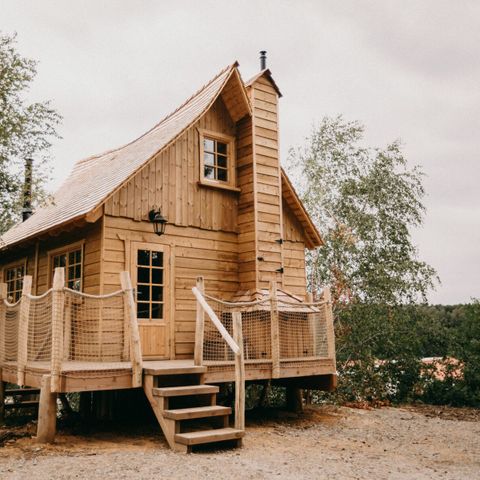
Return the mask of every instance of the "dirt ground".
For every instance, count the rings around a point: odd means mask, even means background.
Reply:
[[[187,455],[171,453],[158,430],[148,431],[144,428],[128,434],[109,431],[98,431],[87,436],[60,433],[55,444],[51,446],[39,446],[23,428],[16,432],[26,437],[7,440],[0,450],[0,478],[5,480],[22,479],[189,479],[348,479],[440,479],[469,480],[480,479],[480,412],[476,410],[423,407],[385,408],[370,410],[341,407],[312,407],[300,416],[274,413],[258,414],[248,420],[245,444],[242,449],[209,451]]]

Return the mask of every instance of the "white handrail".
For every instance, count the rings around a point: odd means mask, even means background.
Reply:
[[[240,348],[225,328],[215,313],[210,306],[205,300],[203,296],[196,287],[192,287],[192,291],[197,300],[208,315],[215,326],[223,338],[229,346],[235,355],[240,355]]]

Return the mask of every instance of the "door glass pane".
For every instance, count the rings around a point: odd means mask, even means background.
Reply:
[[[151,252],[152,258],[152,266],[156,266],[161,267],[163,266],[163,252],[157,252],[153,251]]]
[[[142,301],[149,301],[150,299],[150,286],[148,285],[138,285],[137,288],[137,299],[139,302]]]
[[[163,269],[152,269],[152,283],[155,284],[163,284]]]
[[[156,286],[152,286],[152,301],[163,301],[163,287]]]
[[[149,266],[150,264],[150,251],[146,250],[138,250],[138,265],[145,265]]]
[[[149,304],[147,303],[138,302],[137,305],[137,318],[149,318]]]
[[[138,283],[150,283],[150,269],[148,268],[140,268],[139,266],[138,271]]]
[[[164,278],[163,269],[164,255],[162,251],[150,250],[137,250],[137,287],[136,291],[137,307],[137,318],[155,320],[163,318],[163,308],[162,303],[164,298],[163,285]]]
[[[157,304],[153,303],[155,304],[152,304],[152,319],[159,319],[163,318],[163,304],[159,303]]]

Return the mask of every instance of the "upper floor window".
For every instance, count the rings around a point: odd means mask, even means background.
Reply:
[[[83,267],[83,245],[76,244],[65,248],[65,249],[55,251],[50,253],[51,277],[50,283],[52,284],[55,270],[55,268],[60,267],[65,268],[65,286],[71,289],[79,291],[82,291]]]
[[[228,180],[228,157],[227,152],[228,148],[228,144],[226,143],[212,138],[204,137],[203,143],[204,157],[204,178],[211,180],[217,180],[227,182]]]
[[[20,298],[22,294],[23,282],[23,278],[25,275],[25,263],[23,263],[9,267],[5,269],[4,280],[7,286],[7,297],[10,302],[17,302]]]
[[[200,130],[200,183],[207,185],[225,188],[235,188],[235,158],[234,138],[218,133]]]

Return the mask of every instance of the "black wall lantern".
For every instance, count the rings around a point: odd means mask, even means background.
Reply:
[[[154,229],[154,233],[160,236],[164,234],[165,232],[165,228],[167,223],[167,219],[161,214],[161,209],[155,210],[154,206],[151,211],[149,213],[149,219],[150,221],[153,225]]]

